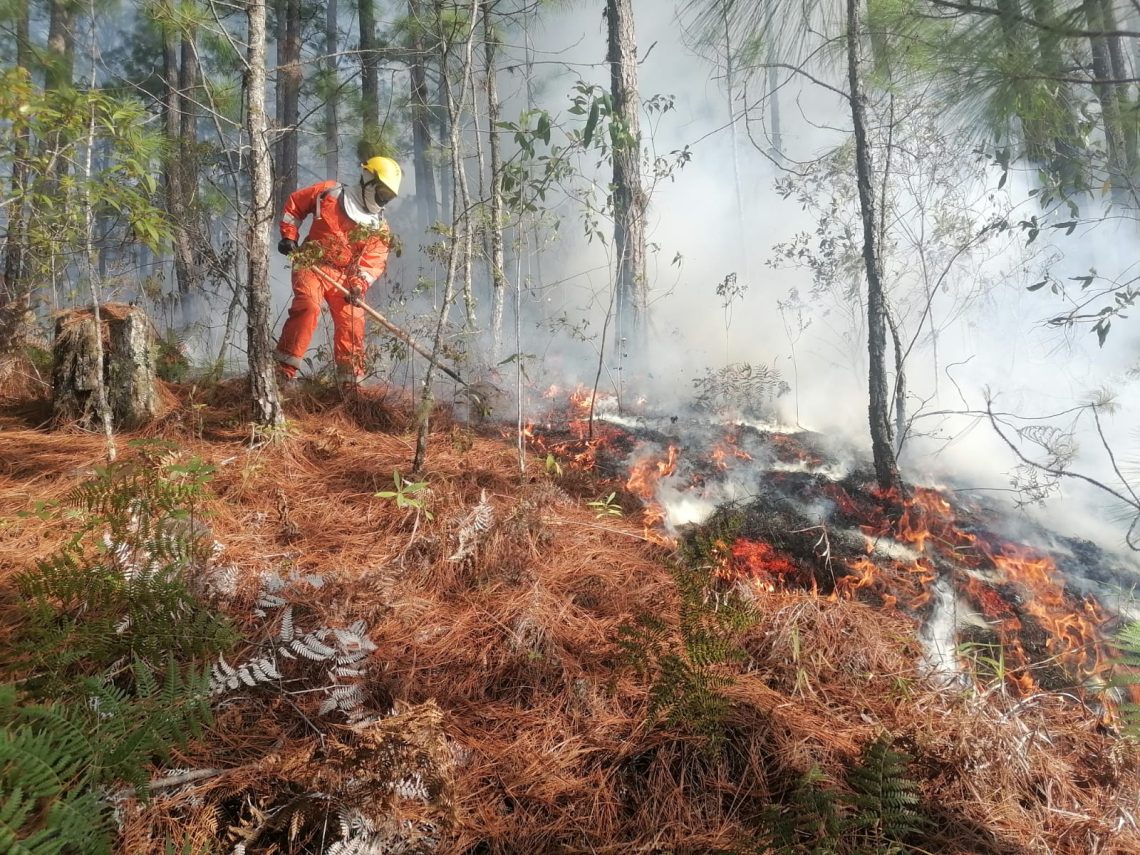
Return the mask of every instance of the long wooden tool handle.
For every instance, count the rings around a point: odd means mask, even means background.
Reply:
[[[453,370],[442,364],[428,351],[419,345],[407,332],[390,321],[377,310],[362,302],[357,304],[378,323],[403,342],[453,379],[465,386],[470,385]],[[345,296],[350,296],[350,292],[343,284],[319,267],[310,268]]]

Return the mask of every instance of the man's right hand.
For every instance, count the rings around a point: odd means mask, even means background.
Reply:
[[[279,253],[289,256],[298,249],[298,244],[294,239],[284,238],[279,241],[277,249]]]

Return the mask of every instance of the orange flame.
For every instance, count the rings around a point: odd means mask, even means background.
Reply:
[[[991,556],[993,563],[1004,575],[1006,580],[1022,589],[1027,595],[1021,606],[1024,612],[1034,618],[1046,632],[1046,650],[1063,664],[1081,674],[1089,675],[1102,670],[1100,651],[1101,629],[1107,617],[1097,602],[1087,598],[1074,605],[1067,593],[1054,561],[1029,549],[1006,543],[999,553]]]
[[[578,384],[574,391],[569,394],[569,403],[572,410],[584,417],[588,417],[595,400],[595,396],[592,390],[588,389],[583,384]]]
[[[747,576],[760,579],[771,578],[781,580],[790,575],[795,575],[799,572],[796,565],[791,559],[767,542],[744,539],[738,539],[731,545],[732,568],[737,576]]]
[[[625,487],[644,501],[649,501],[654,497],[657,483],[662,478],[674,474],[679,450],[676,445],[671,444],[667,449],[666,456],[662,459],[648,457],[635,464],[631,469]]]
[[[753,459],[749,453],[738,447],[739,433],[728,433],[721,442],[714,446],[709,455],[716,469],[723,471],[728,469],[730,457],[736,460],[749,461]]]

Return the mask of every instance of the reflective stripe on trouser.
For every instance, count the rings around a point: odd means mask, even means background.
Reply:
[[[331,285],[327,285],[315,272],[308,270],[294,270],[292,276],[294,296],[276,348],[283,372],[290,377],[294,375],[310,343],[319,321],[321,299],[328,303],[334,326],[334,359],[339,372],[346,372],[354,376],[363,376],[365,322],[363,308],[349,305],[344,296]]]

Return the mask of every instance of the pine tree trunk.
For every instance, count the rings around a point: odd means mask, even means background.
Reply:
[[[886,302],[883,288],[881,259],[876,232],[876,206],[872,160],[866,125],[867,98],[863,84],[864,61],[862,39],[862,0],[847,0],[847,33],[849,100],[854,134],[858,191],[863,232],[863,256],[867,279],[868,342],[869,362],[869,418],[874,466],[879,487],[884,492],[902,496],[902,485],[892,444],[890,417],[891,409],[886,372]]]
[[[73,0],[49,0],[49,25],[46,50],[43,55],[44,89],[49,92],[57,92],[72,89],[74,85],[74,31],[76,23],[76,14]],[[41,192],[53,195],[59,192],[58,182],[67,174],[70,157],[61,156],[56,158],[54,172],[44,178]],[[44,149],[62,153],[72,144],[72,140],[59,131],[41,142]]]
[[[300,0],[281,0],[278,5],[279,14],[283,14],[283,20],[279,22],[277,85],[277,128],[278,132],[276,168],[274,184],[274,211],[282,211],[289,195],[296,189],[298,181],[298,155],[299,95],[303,77],[300,61],[301,57],[300,28],[301,5]]]
[[[612,121],[616,130],[612,151],[613,167],[614,251],[616,258],[616,275],[617,301],[615,342],[621,354],[627,346],[636,359],[643,361],[646,355],[648,288],[646,273],[645,217],[647,198],[642,186],[640,163],[640,105],[637,76],[637,53],[632,4],[632,0],[607,0],[607,19],[609,43],[607,60],[611,70]]]
[[[167,0],[162,10],[163,101],[162,108],[168,155],[164,167],[165,200],[172,227],[174,263],[178,292],[185,295],[198,290],[203,277],[195,243],[198,238],[194,227],[193,204],[194,186],[187,186],[187,181],[196,181],[196,172],[188,161],[194,155],[195,145],[186,139],[186,133],[196,133],[196,124],[184,116],[188,106],[189,87],[183,87],[196,73],[196,64],[183,72],[179,60],[185,61],[188,53],[193,58],[192,46],[186,44],[186,35],[180,38],[173,21],[174,5]]]
[[[336,54],[338,46],[337,11],[337,0],[327,0],[325,28],[326,73],[328,74],[328,87],[325,106],[325,174],[330,179],[339,174],[338,103],[339,98]]]
[[[411,30],[409,68],[411,119],[413,140],[413,163],[420,234],[424,234],[440,218],[434,169],[430,161],[432,142],[429,107],[427,102],[426,57],[423,35],[424,25],[423,10],[418,0],[409,0],[408,9]]]
[[[1103,35],[1106,29],[1100,0],[1084,0],[1083,7],[1089,30],[1095,34],[1089,36],[1094,81],[1093,88],[1100,103],[1102,120],[1108,157],[1109,178],[1115,189],[1127,188],[1127,161],[1125,139],[1122,126],[1116,88],[1112,82],[1113,76],[1108,38]]]
[[[72,86],[74,78],[74,47],[75,7],[73,0],[49,0],[49,25],[45,63],[45,89],[53,91]]]
[[[439,65],[440,81],[437,89],[435,113],[437,121],[437,132],[441,147],[452,138],[446,106],[446,84],[443,77],[448,73],[449,60],[447,43],[441,39],[440,44]],[[439,166],[439,186],[440,220],[446,223],[454,219],[454,175],[449,162],[441,162]]]
[[[449,122],[449,111],[448,107],[450,63],[450,37],[446,35],[443,16],[444,6],[442,0],[434,0],[431,19],[432,27],[430,32],[438,47],[436,57],[438,64],[438,74],[433,114],[437,124],[436,133],[441,147],[452,138]],[[454,217],[454,174],[449,162],[442,159],[439,165],[439,188],[440,220],[445,223],[451,223]]]
[[[1114,92],[1118,119],[1121,124],[1121,140],[1123,148],[1123,160],[1126,170],[1126,186],[1132,188],[1140,163],[1140,154],[1138,148],[1137,126],[1135,113],[1137,105],[1130,96],[1128,80],[1133,77],[1125,57],[1122,37],[1118,35],[1106,36],[1109,60],[1113,81],[1111,85]],[[1111,0],[1100,0],[1101,22],[1106,32],[1118,31],[1119,27],[1117,15]]]
[[[779,93],[778,70],[774,67],[769,67],[767,71],[767,84],[769,104],[770,138],[769,155],[778,162],[783,158],[783,147]]]
[[[248,269],[247,290],[248,336],[247,347],[251,395],[255,421],[264,426],[279,426],[284,419],[279,397],[272,351],[270,319],[270,294],[268,282],[269,232],[272,216],[272,191],[271,156],[267,140],[268,126],[265,103],[266,79],[266,0],[248,0],[246,11],[248,24],[247,70],[245,79],[247,130],[250,146],[250,208],[248,218]]]
[[[487,103],[490,170],[490,221],[488,232],[490,247],[489,257],[492,287],[491,334],[491,364],[498,364],[501,355],[504,303],[507,284],[505,273],[502,179],[502,169],[499,134],[496,126],[500,120],[500,106],[497,85],[496,37],[491,19],[491,13],[495,4],[492,0],[483,0],[482,8],[485,55],[485,79]]]
[[[358,7],[362,74],[361,85],[363,137],[369,147],[375,146],[379,139],[379,94],[378,57],[375,32],[376,28],[373,0],[358,0]],[[373,155],[370,149],[368,156]]]
[[[1038,130],[1032,122],[1027,129],[1030,157],[1033,157],[1032,140],[1037,139],[1051,141],[1045,160],[1068,188],[1083,186],[1086,161],[1083,143],[1072,108],[1073,100],[1069,83],[1061,81],[1066,75],[1062,52],[1062,39],[1056,9],[1056,0],[1031,0],[1033,17],[1044,25],[1037,30],[1037,50],[1042,73],[1046,79],[1053,79],[1054,100],[1064,115],[1058,123],[1052,123],[1052,127]]]
[[[31,278],[27,269],[28,262],[26,197],[29,177],[27,159],[31,150],[30,133],[25,129],[20,129],[12,139],[11,196],[12,200],[9,206],[3,268],[4,279],[0,286],[0,354],[10,353],[22,343],[28,325],[27,321],[31,306]],[[15,10],[16,66],[30,74],[31,57],[29,25],[29,0],[19,0]]]
[[[183,224],[192,239],[190,256],[194,265],[191,286],[198,287],[205,278],[204,269],[205,265],[202,244],[208,244],[209,238],[205,231],[198,201],[199,164],[198,137],[198,104],[200,100],[201,76],[196,46],[197,40],[197,26],[188,22],[182,35],[179,80],[180,93],[179,180],[182,193],[182,208],[188,220]]]
[[[298,128],[300,121],[300,108],[299,99],[303,78],[301,59],[301,0],[287,0],[287,65],[281,72],[285,83],[284,104],[284,128],[285,132],[282,170],[284,174],[283,182],[289,193],[296,189],[298,181]]]

